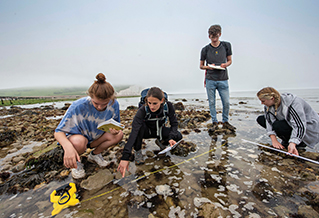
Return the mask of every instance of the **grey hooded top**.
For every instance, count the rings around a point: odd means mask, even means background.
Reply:
[[[267,131],[267,135],[277,135],[272,129],[272,123],[277,120],[283,120],[280,118],[282,115],[287,122],[292,128],[292,132],[288,143],[292,142],[298,145],[303,141],[306,145],[312,148],[319,142],[319,117],[318,113],[314,111],[308,103],[302,99],[290,93],[282,93],[281,96],[281,104],[279,108],[278,106],[277,116],[275,116],[275,110],[274,106],[269,107],[268,113],[267,110],[268,106],[265,106],[265,112]]]

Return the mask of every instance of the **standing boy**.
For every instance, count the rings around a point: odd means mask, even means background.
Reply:
[[[228,74],[227,67],[232,64],[232,54],[231,45],[229,42],[221,41],[219,39],[221,35],[221,25],[212,25],[208,31],[209,38],[212,42],[206,46],[201,50],[200,65],[200,69],[205,70],[205,82],[206,88],[213,125],[209,132],[214,132],[218,127],[218,122],[216,112],[216,107],[215,103],[216,99],[216,90],[218,90],[222,103],[223,107],[222,118],[223,128],[226,128],[234,132],[236,128],[230,124],[229,125],[228,118],[230,105],[229,101],[229,97]],[[216,69],[219,67],[221,69]]]

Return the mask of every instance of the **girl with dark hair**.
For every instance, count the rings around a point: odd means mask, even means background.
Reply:
[[[308,146],[312,148],[319,142],[319,118],[318,113],[314,111],[308,103],[302,99],[290,93],[284,93],[280,94],[277,90],[271,87],[267,87],[260,90],[257,95],[261,103],[265,105],[265,114],[258,117],[257,121],[262,127],[266,128],[267,132],[271,139],[273,147],[280,149],[288,148],[288,152],[297,155],[299,155],[298,151],[296,147],[303,147]],[[281,138],[281,143],[278,142],[277,137]]]
[[[145,139],[152,138],[156,138],[156,143],[162,150],[168,145],[172,146],[178,141],[182,139],[181,133],[177,130],[178,124],[174,108],[171,102],[165,101],[165,97],[163,92],[160,88],[152,87],[147,93],[145,100],[146,104],[139,108],[133,120],[132,126],[132,130],[127,142],[124,148],[121,160],[118,169],[124,178],[125,170],[128,170],[129,163],[129,159],[131,155],[133,146],[135,151],[135,164],[144,164],[144,159],[142,153],[141,147],[143,138]],[[170,127],[164,126],[166,122],[166,118],[169,118]]]
[[[95,148],[88,156],[88,160],[96,162],[100,167],[104,167],[109,163],[103,159],[101,152],[113,145],[117,144],[123,138],[123,132],[118,130],[110,129],[110,132],[105,132],[101,130],[97,129],[98,124],[111,118],[112,118],[120,123],[119,104],[115,98],[114,89],[111,84],[107,82],[104,73],[99,73],[96,77],[97,80],[92,84],[88,91],[89,96],[80,99],[72,103],[54,133],[55,138],[64,149],[64,165],[69,168],[71,168],[72,177],[76,179],[82,178],[86,175],[81,162],[80,161],[80,155],[84,153],[87,148]]]

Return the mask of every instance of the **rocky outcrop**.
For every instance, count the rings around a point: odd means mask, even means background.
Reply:
[[[114,177],[112,173],[107,169],[104,169],[97,172],[97,173],[89,177],[81,182],[81,187],[87,190],[98,190],[102,188],[107,184],[114,179]]]

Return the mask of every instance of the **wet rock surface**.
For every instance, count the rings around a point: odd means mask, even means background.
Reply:
[[[63,164],[63,150],[60,146],[50,151],[43,154],[38,158],[32,158],[28,159],[25,163],[21,161],[12,168],[12,172],[18,174],[13,174],[11,177],[6,179],[0,186],[0,194],[7,193],[14,193],[26,191],[33,188],[38,185],[44,182],[48,183],[54,179],[64,179],[58,174],[64,169]],[[16,168],[20,167],[20,169]]]
[[[81,156],[87,175],[84,179],[73,181],[77,184],[82,206],[67,209],[61,212],[61,217],[72,214],[71,217],[231,217],[316,217],[319,212],[319,185],[318,181],[319,169],[317,165],[265,149],[243,144],[240,139],[249,136],[255,139],[265,132],[254,125],[256,114],[252,113],[233,112],[231,123],[238,128],[235,132],[221,127],[213,132],[207,132],[211,125],[209,110],[184,109],[176,110],[180,130],[183,135],[183,141],[177,148],[163,155],[158,155],[159,149],[153,140],[145,140],[142,146],[146,164],[137,166],[132,161],[129,172],[123,181],[117,171],[124,145],[131,131],[131,124],[137,108],[133,106],[121,111],[121,121],[125,126],[123,142],[101,154],[110,164],[102,170],[98,165],[87,161],[89,150]],[[33,196],[34,200],[39,199],[36,203],[23,210],[39,211],[39,208],[45,208],[44,214],[48,215],[52,209],[52,205],[46,199],[55,188],[71,180],[70,170],[63,166],[63,149],[57,145],[53,137],[53,133],[68,105],[62,109],[51,107],[44,107],[29,109],[14,108],[0,110],[0,116],[14,115],[0,119],[1,124],[0,135],[5,142],[0,148],[0,194],[10,195],[20,193],[43,192],[46,200]],[[299,155],[319,161],[319,154],[301,150]],[[38,143],[30,151],[23,153],[23,149],[33,142]],[[114,178],[121,182],[113,184]],[[87,202],[93,196],[100,196]],[[2,213],[7,217],[12,214]]]
[[[82,181],[80,185],[81,185],[81,187],[87,190],[91,190],[100,189],[114,179],[114,177],[112,173],[107,169],[104,169],[99,171],[95,174]]]
[[[68,175],[70,171],[63,166],[63,149],[57,145],[53,135],[55,129],[70,104],[67,104],[60,109],[50,106],[28,109],[23,109],[15,106],[8,109],[0,109],[0,116],[11,115],[15,115],[0,119],[0,123],[2,127],[0,133],[2,150],[0,152],[0,157],[4,157],[8,153],[15,153],[30,141],[38,141],[44,144],[31,152],[24,153],[13,157],[9,160],[4,160],[0,170],[13,176],[1,180],[0,187],[0,194],[7,193],[14,193],[26,191],[32,189],[37,185],[44,182],[48,183],[53,180],[64,180]],[[115,173],[117,165],[120,161],[122,151],[125,143],[131,131],[131,124],[134,116],[139,108],[130,105],[126,110],[120,112],[122,122],[125,126],[123,142],[120,147],[115,147],[104,153],[105,156],[108,156],[111,163],[108,168]],[[199,124],[208,120],[211,117],[207,111],[181,111],[177,110],[178,121],[189,128],[188,132]],[[196,151],[196,145],[191,142],[184,142],[178,147],[172,151],[175,155],[186,156],[191,152]],[[177,105],[180,109],[184,109],[183,105],[180,101]],[[83,155],[85,164],[88,152]],[[39,156],[37,152],[44,152]],[[49,151],[45,151],[47,148]]]
[[[189,141],[182,141],[176,148],[170,151],[171,153],[172,154],[180,156],[185,156],[183,157],[189,156],[187,155],[191,152],[195,152],[196,150],[196,144],[193,143]]]

